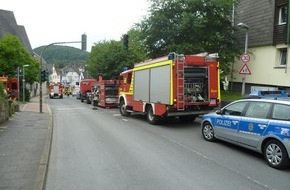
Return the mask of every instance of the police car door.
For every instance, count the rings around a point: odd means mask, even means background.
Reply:
[[[240,118],[247,104],[247,102],[237,102],[232,104],[225,107],[221,110],[221,114],[216,118],[215,123],[215,135],[226,140],[229,140],[237,142],[238,138],[237,137],[237,132]]]
[[[269,125],[267,130],[264,135],[270,135],[268,134],[274,135],[283,140],[285,139],[287,143],[289,141],[290,131],[290,107],[289,105],[285,105],[276,103],[273,105],[272,118],[269,122]]]
[[[246,145],[252,147],[257,147],[258,144],[261,139],[264,132],[267,128],[269,123],[269,118],[268,120],[271,103],[263,102],[251,102],[248,107],[246,112],[245,113],[245,117],[240,118],[240,123],[238,131],[239,138],[239,142],[244,145]]]

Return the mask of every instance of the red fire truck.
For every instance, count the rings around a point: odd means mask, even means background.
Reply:
[[[80,98],[81,102],[84,102],[85,99],[88,104],[92,103],[91,102],[90,100],[91,92],[91,85],[92,87],[93,83],[96,83],[97,81],[97,79],[83,79],[82,81],[81,79],[80,86]]]
[[[55,83],[50,83],[49,86],[49,96],[51,99],[56,97],[63,98],[64,90],[64,85],[59,82]]]
[[[0,77],[0,80],[4,85],[7,92],[11,97],[12,99],[17,98],[18,98],[18,79],[16,78],[8,78],[8,77],[3,75],[3,76]]]
[[[98,81],[93,83],[91,87],[91,93],[92,91],[91,97],[91,101],[93,104],[93,99],[97,96],[99,96],[98,101],[98,106],[101,107],[105,108],[112,107],[118,107],[118,80],[103,80],[102,75],[99,75],[98,80]]]
[[[194,119],[198,116],[209,112],[219,105],[219,64],[217,60],[217,56],[205,54],[207,53],[192,55],[179,55],[175,53],[170,53],[169,55],[161,58],[150,60],[136,64],[133,69],[125,71],[120,74],[119,95],[119,107],[121,115],[125,116],[129,116],[131,112],[141,112],[147,115],[147,119],[150,124],[156,124],[160,119],[168,117],[174,117],[178,116],[182,119]]]

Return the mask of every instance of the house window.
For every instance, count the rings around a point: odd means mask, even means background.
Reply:
[[[287,20],[287,7],[285,4],[283,7],[282,5],[279,9],[279,25],[283,25],[286,24]]]
[[[279,50],[279,62],[280,66],[286,66],[287,56],[287,48],[283,48]]]

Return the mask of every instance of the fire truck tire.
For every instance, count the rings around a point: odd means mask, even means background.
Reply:
[[[127,111],[126,106],[124,101],[123,100],[120,102],[119,109],[122,116],[130,116],[131,113]]]
[[[158,122],[159,121],[159,117],[153,114],[153,110],[152,106],[148,106],[147,111],[147,119],[148,123],[153,124],[151,125],[156,125]]]

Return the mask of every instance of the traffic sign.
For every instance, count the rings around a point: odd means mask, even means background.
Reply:
[[[248,63],[250,60],[250,54],[248,53],[243,53],[240,58],[243,63]]]
[[[251,72],[248,67],[247,64],[244,64],[239,73],[240,74],[251,75]]]

